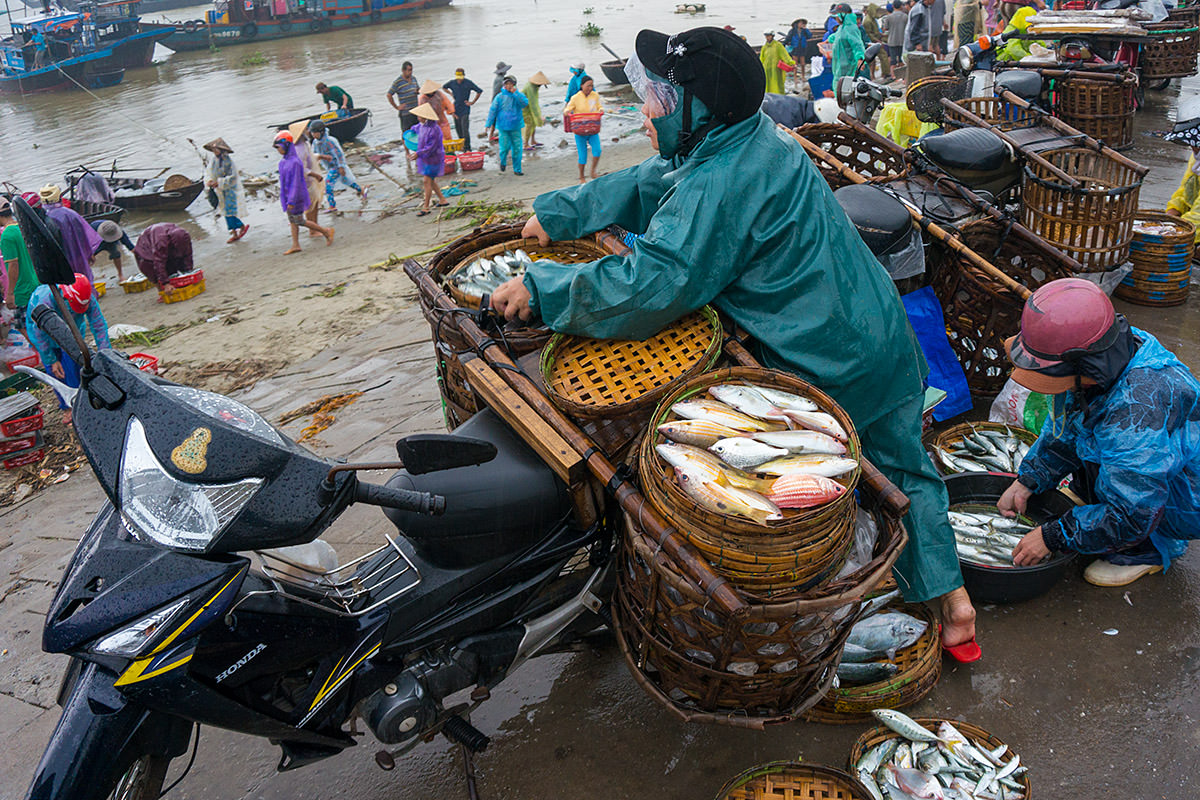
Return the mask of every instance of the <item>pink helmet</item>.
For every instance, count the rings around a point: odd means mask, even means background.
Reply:
[[[1013,379],[1033,390],[1048,393],[1065,390],[1074,384],[1073,370],[1064,367],[1084,356],[1104,351],[1113,345],[1119,334],[1115,311],[1109,298],[1097,285],[1084,279],[1068,278],[1053,281],[1041,287],[1028,298],[1022,313],[1020,333],[1005,342],[1015,369]],[[1054,375],[1029,375],[1049,369]],[[1031,386],[1030,381],[1040,384],[1043,388]]]

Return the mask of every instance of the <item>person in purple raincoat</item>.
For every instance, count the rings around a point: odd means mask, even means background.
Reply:
[[[101,238],[84,218],[61,203],[61,190],[56,185],[47,185],[39,191],[46,214],[58,226],[61,233],[62,244],[69,263],[75,273],[85,275],[90,283],[94,282],[91,266],[95,253],[102,243]]]
[[[278,131],[274,139],[274,147],[282,157],[278,165],[280,196],[280,202],[291,226],[292,247],[283,254],[288,255],[300,252],[299,235],[299,227],[305,227],[325,237],[327,245],[332,245],[335,231],[333,227],[323,227],[305,217],[305,211],[310,207],[310,198],[305,179],[305,168],[299,159],[295,150],[292,135],[288,130]]]
[[[409,154],[409,159],[417,162],[418,172],[422,175],[424,204],[416,215],[423,216],[430,214],[430,203],[432,196],[436,194],[439,207],[449,206],[437,185],[436,178],[444,173],[445,164],[444,137],[435,111],[427,102],[417,106],[412,113],[421,120],[415,127],[418,135],[418,144],[416,152]]]

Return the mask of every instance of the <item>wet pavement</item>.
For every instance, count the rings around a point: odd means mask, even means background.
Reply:
[[[1100,798],[1195,798],[1200,731],[1200,555],[1192,551],[1163,576],[1149,577],[1125,589],[1101,590],[1083,583],[1081,559],[1049,594],[1021,605],[980,607],[978,626],[985,659],[972,666],[946,665],[934,693],[908,713],[968,719],[1007,741],[1029,766],[1036,796],[1064,800]],[[679,723],[636,687],[614,645],[607,644],[572,654],[540,658],[520,669],[473,717],[493,742],[476,763],[482,798],[712,798],[726,780],[749,766],[776,759],[799,759],[841,766],[864,725],[832,726],[797,723],[760,733]],[[39,652],[41,613],[75,541],[101,494],[85,470],[64,484],[0,513],[0,574],[5,575],[0,608],[0,731],[7,746],[0,764],[0,799],[20,797],[57,716],[52,701],[63,659]],[[377,327],[259,385],[240,397],[270,418],[327,393],[373,387],[359,402],[338,412],[338,422],[321,435],[328,453],[363,459],[384,454],[398,435],[440,427],[427,329],[412,305]],[[294,773],[275,773],[278,751],[262,740],[206,728],[193,772],[168,796],[182,799],[311,800],[330,798],[466,798],[459,753],[442,739],[419,747],[387,774],[373,763],[378,746],[368,735],[352,750]],[[1173,309],[1143,309],[1119,303],[1135,324],[1155,333],[1190,366],[1200,369],[1199,320],[1194,303]],[[1143,207],[1163,207],[1183,168],[1184,150],[1140,135],[1131,156],[1153,167],[1141,196]],[[343,556],[351,555],[388,528],[378,510],[356,507],[327,536]],[[1174,105],[1178,86],[1151,98],[1138,130],[1168,128],[1163,110]],[[1200,81],[1189,79],[1183,92],[1195,93]],[[306,421],[301,419],[285,429],[294,435]]]

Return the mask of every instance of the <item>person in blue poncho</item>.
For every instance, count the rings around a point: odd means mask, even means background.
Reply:
[[[1035,565],[1053,552],[1076,552],[1101,556],[1086,568],[1085,579],[1098,586],[1122,586],[1167,567],[1186,550],[1188,540],[1200,536],[1200,385],[1190,371],[1149,333],[1130,326],[1099,287],[1083,279],[1061,279],[1043,286],[1026,301],[1019,334],[1006,342],[1014,365],[1013,380],[1032,390],[1055,396],[1052,416],[1020,465],[1018,476],[998,503],[1001,511],[1010,515],[1022,512],[1031,496],[1054,488],[1068,473],[1075,478],[1071,486],[1087,503],[1027,534],[1014,550],[1014,564]]]
[[[760,111],[766,77],[752,49],[736,35],[717,28],[699,28],[673,36],[642,30],[625,70],[644,105],[645,129],[658,156],[586,184],[539,195],[524,233],[544,241],[574,239],[614,224],[637,234],[630,253],[581,264],[532,263],[523,278],[503,283],[492,296],[492,307],[509,318],[539,316],[553,330],[599,338],[643,339],[709,302],[753,336],[761,362],[796,374],[830,393],[854,419],[866,456],[909,496],[913,507],[904,522],[911,536],[895,570],[907,600],[942,599],[944,645],[974,650],[974,610],[962,585],[944,485],[920,445],[924,362],[894,285],[851,224],[803,149]]]

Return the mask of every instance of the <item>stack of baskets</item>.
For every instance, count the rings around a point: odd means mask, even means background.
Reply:
[[[1135,304],[1149,306],[1172,306],[1184,303],[1188,298],[1192,261],[1195,248],[1195,228],[1190,222],[1161,212],[1151,211],[1139,211],[1134,222],[1134,231],[1129,256],[1133,266],[1132,272],[1124,278],[1114,293],[1117,297]]]
[[[1124,148],[1133,145],[1133,117],[1136,106],[1135,97],[1137,78],[1133,72],[1126,73],[1120,82],[1087,77],[1085,71],[1054,81],[1054,111],[1056,116],[1082,132],[1115,148]]]
[[[716,572],[727,577],[750,606],[745,614],[729,615],[646,536],[636,514],[626,516],[627,531],[618,564],[618,586],[614,602],[614,623],[620,648],[639,685],[683,720],[757,728],[798,718],[830,690],[841,651],[862,602],[884,580],[907,538],[899,519],[902,510],[885,505],[873,483],[850,476],[851,490],[824,506],[795,513],[769,529],[759,526],[756,535],[730,518],[701,510],[673,486],[654,453],[655,425],[674,403],[718,384],[747,383],[769,386],[813,398],[851,431],[848,418],[818,389],[790,376],[757,368],[738,367],[706,373],[686,383],[660,403],[641,449],[639,465],[641,485],[649,503],[710,559]],[[880,530],[871,562],[839,576],[851,544],[856,514],[855,493]],[[858,454],[858,439],[852,439],[853,454]]]
[[[163,302],[169,304],[183,301],[197,296],[205,291],[205,278],[202,270],[197,269],[185,274],[173,276],[167,279],[171,287],[165,291],[160,291],[160,296]]]
[[[949,248],[935,247],[930,250],[931,285],[943,308],[949,342],[965,372],[971,393],[981,396],[993,396],[1001,390],[1011,369],[1003,344],[1004,340],[1018,332],[1024,298]],[[963,243],[1032,291],[1052,280],[1071,276],[1072,272],[1015,233],[1005,234],[1005,228],[994,220],[984,219],[962,226],[960,232]]]
[[[906,169],[902,154],[860,133],[850,126],[832,123],[816,123],[800,126],[796,132],[835,157],[872,183],[879,183],[892,180],[903,175]],[[849,184],[849,180],[823,162],[815,159],[815,164],[831,188],[836,189]]]
[[[506,250],[524,249],[533,258],[547,258],[563,263],[577,263],[595,260],[609,254],[602,247],[590,240],[555,242],[544,248],[534,239],[526,239],[521,236],[522,223],[475,229],[470,233],[450,243],[435,254],[426,268],[437,282],[443,282],[449,274],[479,258],[491,256]],[[468,376],[460,356],[473,351],[466,338],[462,336],[450,315],[435,310],[432,298],[420,293],[419,300],[422,312],[431,329],[436,356],[439,388],[444,402],[447,426],[453,429],[479,411],[483,403],[468,383]],[[514,358],[540,350],[550,339],[553,333],[544,327],[514,327],[505,329],[504,343]],[[459,294],[454,298],[467,308],[478,308],[480,298]]]
[[[1197,74],[1197,56],[1200,51],[1200,32],[1194,9],[1179,9],[1175,16],[1158,23],[1143,23],[1143,27],[1149,32],[1151,39],[1143,48],[1140,58],[1142,80],[1148,82],[1163,81],[1178,77],[1184,77]]]
[[[1021,201],[1021,222],[1025,227],[1080,263],[1085,272],[1103,272],[1123,264],[1127,258],[1133,231],[1133,219],[1137,210],[1142,177],[1133,167],[1107,153],[1081,147],[1071,147],[1048,151],[1042,154],[1046,161],[1077,181],[1077,186],[1068,185],[1043,165],[1033,161],[1026,163]]]

